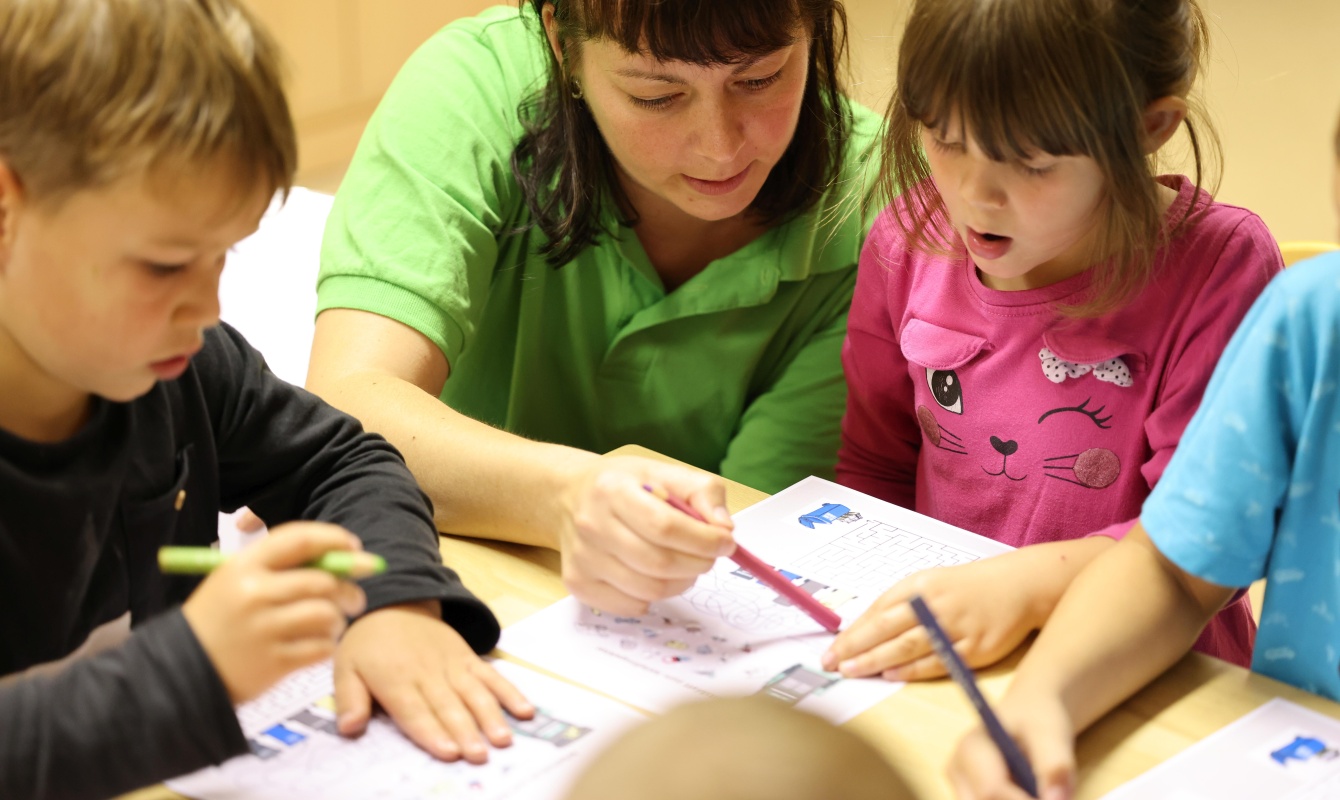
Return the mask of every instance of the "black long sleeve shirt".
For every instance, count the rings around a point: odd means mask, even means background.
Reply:
[[[217,539],[218,514],[246,504],[272,525],[299,518],[337,523],[361,536],[366,549],[388,559],[387,573],[362,581],[370,610],[399,602],[439,599],[445,619],[480,653],[493,648],[500,631],[495,617],[441,562],[430,506],[392,446],[314,396],[276,378],[238,332],[224,325],[207,332],[205,347],[182,376],[127,404],[96,400],[90,419],[74,437],[56,444],[37,444],[0,431],[0,675],[70,654],[99,626],[130,612],[133,633],[125,645],[74,663],[54,675],[16,678],[0,686],[0,798],[78,798],[110,796],[224,760],[247,749],[225,688],[178,608],[201,579],[160,574],[156,552],[164,544],[209,545]]]

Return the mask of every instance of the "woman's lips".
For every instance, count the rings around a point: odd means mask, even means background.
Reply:
[[[967,228],[967,247],[974,256],[986,260],[994,260],[1002,257],[1008,252],[1012,244],[1012,238],[983,233],[971,228]]]
[[[687,175],[683,177],[690,187],[702,194],[716,196],[727,194],[736,190],[742,185],[752,168],[752,164],[747,166],[737,174],[723,180],[705,180]]]

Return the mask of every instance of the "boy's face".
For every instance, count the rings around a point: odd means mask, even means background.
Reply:
[[[203,330],[219,322],[218,283],[227,249],[255,230],[270,198],[260,189],[241,198],[222,166],[151,177],[138,173],[101,188],[78,191],[62,202],[45,206],[29,203],[8,168],[0,161],[0,327],[0,371],[39,384],[44,392],[96,395],[115,401],[129,401],[147,392],[157,381],[177,378],[203,343]]]

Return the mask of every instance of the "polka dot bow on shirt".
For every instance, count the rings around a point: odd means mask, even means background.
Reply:
[[[1044,374],[1053,383],[1061,383],[1068,378],[1078,378],[1091,372],[1098,380],[1114,384],[1121,387],[1129,387],[1133,385],[1130,370],[1120,356],[1095,364],[1078,364],[1063,360],[1045,346],[1039,353]]]

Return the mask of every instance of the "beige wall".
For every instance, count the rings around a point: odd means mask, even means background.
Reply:
[[[1334,166],[1332,138],[1340,100],[1340,0],[1203,0],[1212,24],[1211,62],[1202,87],[1202,96],[1223,141],[1225,158],[1219,198],[1257,211],[1280,239],[1335,239],[1338,225],[1331,195]],[[331,190],[336,185],[362,127],[399,65],[417,45],[445,22],[492,4],[489,0],[248,0],[277,32],[292,63],[292,97],[301,140],[301,183]],[[881,110],[889,93],[899,31],[908,0],[848,0],[856,98]]]
[[[1200,87],[1202,101],[1223,142],[1224,160],[1218,199],[1256,211],[1280,240],[1336,239],[1338,222],[1332,191],[1335,176],[1334,135],[1340,99],[1340,0],[1201,0],[1211,20],[1211,54],[1209,67]],[[897,42],[908,0],[848,0],[857,98],[882,111],[891,89]],[[1169,169],[1190,170],[1175,150]]]

